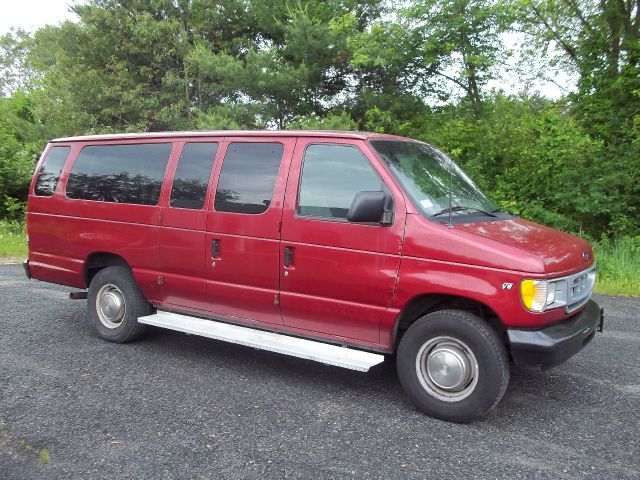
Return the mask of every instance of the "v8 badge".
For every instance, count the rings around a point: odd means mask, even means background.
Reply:
[[[503,290],[511,290],[513,286],[513,283],[503,283],[502,286]]]

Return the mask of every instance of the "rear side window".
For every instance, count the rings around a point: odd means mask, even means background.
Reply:
[[[357,147],[342,145],[313,144],[306,149],[301,180],[297,213],[301,216],[308,216],[346,219],[354,196],[361,191],[378,191],[384,188],[381,180],[364,155]]]
[[[218,143],[187,143],[183,147],[177,168],[174,177],[171,193],[170,202],[170,206],[175,208],[198,209],[202,209],[204,205],[207,188],[211,170],[218,147]]]
[[[87,146],[82,149],[75,162],[67,183],[67,194],[69,198],[120,203],[151,205],[157,204],[166,167],[172,147],[172,143],[156,143],[152,144],[142,144]]]
[[[52,196],[55,191],[58,181],[65,163],[69,155],[71,148],[66,146],[64,147],[52,147],[47,154],[45,158],[42,166],[38,175],[34,189],[34,193],[39,196]]]
[[[251,214],[260,214],[267,210],[270,205],[279,168],[284,150],[284,146],[279,143],[231,143],[225,155],[216,192],[215,205],[215,211]]]

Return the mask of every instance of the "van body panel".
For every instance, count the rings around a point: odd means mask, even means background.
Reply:
[[[439,293],[472,299],[490,307],[498,316],[505,326],[517,328],[535,328],[563,320],[576,313],[568,314],[562,307],[539,313],[531,313],[523,307],[519,295],[519,283],[526,278],[540,279],[562,276],[565,272],[549,275],[542,256],[523,249],[528,244],[526,233],[510,246],[474,232],[485,228],[503,232],[504,238],[508,238],[504,232],[510,229],[537,233],[536,225],[520,227],[514,227],[514,221],[504,220],[460,225],[450,228],[444,224],[430,222],[421,215],[407,215],[406,238],[397,296],[393,305],[400,308],[413,298],[428,293]],[[568,243],[571,247],[558,247],[570,252],[583,243],[580,239],[567,235],[561,238],[567,244],[567,237],[577,241]],[[588,262],[574,262],[573,272],[585,270],[594,264],[592,257]],[[541,249],[542,238],[531,243]],[[553,242],[553,235],[548,240]]]
[[[158,303],[169,306],[191,307],[204,312],[209,311],[211,305],[207,294],[206,265],[206,212],[202,211],[193,216],[190,211],[187,215],[192,217],[192,228],[170,226],[171,218],[163,217],[163,224],[159,236],[159,261],[158,272],[162,277],[162,282],[157,299]]]
[[[404,137],[380,133],[331,130],[238,130],[231,131],[227,130],[218,130],[216,131],[191,131],[169,132],[123,133],[79,136],[53,139],[50,143],[55,144],[75,142],[115,141],[120,142],[129,141],[138,142],[150,139],[165,139],[174,140],[193,139],[206,137],[211,138],[224,138],[231,135],[235,138],[254,137],[266,138],[273,137],[287,137],[291,138],[308,137],[335,139],[352,139],[365,140],[374,138],[379,139],[389,139],[408,140]]]
[[[35,251],[29,255],[29,263],[30,275],[34,278],[44,281],[58,284],[71,286],[75,288],[85,288],[85,283],[83,279],[84,261],[54,254],[49,254]]]
[[[206,251],[206,226],[214,176],[213,171],[220,158],[220,138],[198,138],[187,141],[178,141],[171,155],[160,200],[160,229],[158,241],[158,269],[162,276],[162,284],[158,289],[158,303],[168,307],[192,308],[201,312],[207,312],[211,309],[207,292]],[[175,173],[185,145],[197,142],[218,143],[218,147],[208,179],[204,204],[201,209],[175,208],[170,206],[170,199]]]
[[[158,262],[157,252],[158,238],[158,230],[156,225],[93,219],[89,218],[31,213],[28,218],[29,230],[30,264],[35,278],[42,279],[58,278],[57,283],[67,284],[76,288],[87,288],[85,281],[85,265],[90,256],[97,253],[107,253],[116,255],[124,259],[131,267],[139,282],[140,287],[150,301],[158,301],[156,277],[152,279],[147,275],[141,275],[139,279],[137,272],[141,270],[157,272]]]
[[[292,258],[290,266],[280,265],[281,298],[280,302],[284,323],[288,327],[298,328],[317,333],[336,335],[365,342],[380,343],[380,325],[395,315],[388,310],[395,291],[404,234],[405,205],[404,198],[377,163],[377,158],[370,153],[365,142],[345,139],[332,139],[328,142],[314,138],[299,138],[287,187],[283,218],[281,259],[285,256],[284,248],[291,248]],[[302,164],[305,151],[309,145],[319,143],[356,147],[363,153],[389,189],[394,199],[394,223],[389,226],[356,224],[334,219],[298,216],[296,212]]]
[[[209,251],[206,255],[207,283],[207,296],[209,300],[209,309],[213,314],[239,319],[256,320],[271,324],[282,325],[282,320],[277,300],[278,288],[278,258],[279,240],[254,237],[245,237],[231,234],[209,233],[207,235],[206,251],[211,249],[211,243],[214,239],[219,242],[219,257],[212,258]]]
[[[30,259],[34,258],[33,271],[34,278],[44,279],[57,278],[57,282],[79,288],[87,288],[85,277],[86,262],[92,254],[107,253],[123,258],[131,268],[145,297],[154,302],[159,301],[157,275],[158,263],[158,226],[160,209],[159,205],[145,205],[118,203],[68,198],[65,193],[69,175],[82,148],[88,145],[115,145],[141,143],[134,141],[121,142],[102,140],[89,143],[61,143],[72,147],[70,154],[60,176],[55,193],[50,197],[36,196],[33,191],[35,180],[50,147],[46,150],[37,168],[32,184],[28,201],[27,227],[29,236]],[[48,264],[38,261],[38,253],[46,253],[56,260]],[[144,143],[170,143],[166,139],[144,141]],[[163,195],[164,182],[159,196]]]
[[[519,218],[499,221],[464,224],[459,226],[458,230],[488,239],[492,242],[496,242],[523,250],[542,260],[545,273],[557,275],[564,275],[587,269],[593,264],[593,255],[588,242],[575,236],[538,224]]]
[[[256,320],[270,324],[283,325],[277,296],[280,288],[278,275],[279,267],[280,226],[285,186],[296,141],[295,137],[269,136],[271,137],[227,137],[219,150],[220,160],[214,166],[215,185],[219,181],[228,147],[235,143],[259,143],[272,142],[282,144],[284,148],[270,203],[266,211],[259,214],[250,214],[220,211],[215,211],[214,198],[210,200],[211,208],[207,217],[206,254],[207,293],[210,303],[210,311],[217,315],[239,319]],[[217,252],[214,257],[214,242],[217,242]]]
[[[545,265],[539,257],[520,248],[495,242],[489,239],[460,228],[466,225],[455,225],[452,229],[445,224],[431,222],[420,214],[408,214],[406,225],[406,237],[403,255],[406,256],[460,264],[531,273],[541,275],[545,274]],[[479,225],[486,225],[490,223],[503,223],[504,221],[486,222]]]
[[[401,309],[414,299],[426,294],[447,296],[470,300],[487,306],[495,312],[504,325],[522,328],[539,326],[543,320],[542,315],[549,322],[561,317],[552,315],[553,319],[547,318],[551,312],[543,314],[530,314],[521,306],[518,287],[522,273],[491,268],[447,262],[429,259],[403,256],[400,272],[397,294],[393,303],[394,308]],[[381,334],[383,341],[391,341],[394,333],[394,324],[387,324],[382,326]],[[504,284],[511,284],[509,289],[504,289]]]

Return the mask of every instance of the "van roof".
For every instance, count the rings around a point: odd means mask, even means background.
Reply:
[[[373,137],[386,138],[405,139],[404,137],[369,132],[349,131],[314,130],[220,130],[216,131],[185,131],[163,132],[131,133],[124,133],[80,136],[59,138],[51,140],[51,143],[64,142],[79,142],[90,141],[113,140],[151,139],[166,138],[175,138],[220,137],[240,137],[244,136],[285,137],[298,137],[302,136],[307,137],[334,138],[368,139]]]

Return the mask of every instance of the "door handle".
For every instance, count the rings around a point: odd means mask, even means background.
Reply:
[[[293,259],[293,247],[285,247],[284,252],[284,264],[285,268],[287,268],[291,266]]]
[[[213,241],[212,239],[211,254],[212,258],[218,258],[220,249],[220,242],[218,239],[214,239]]]

